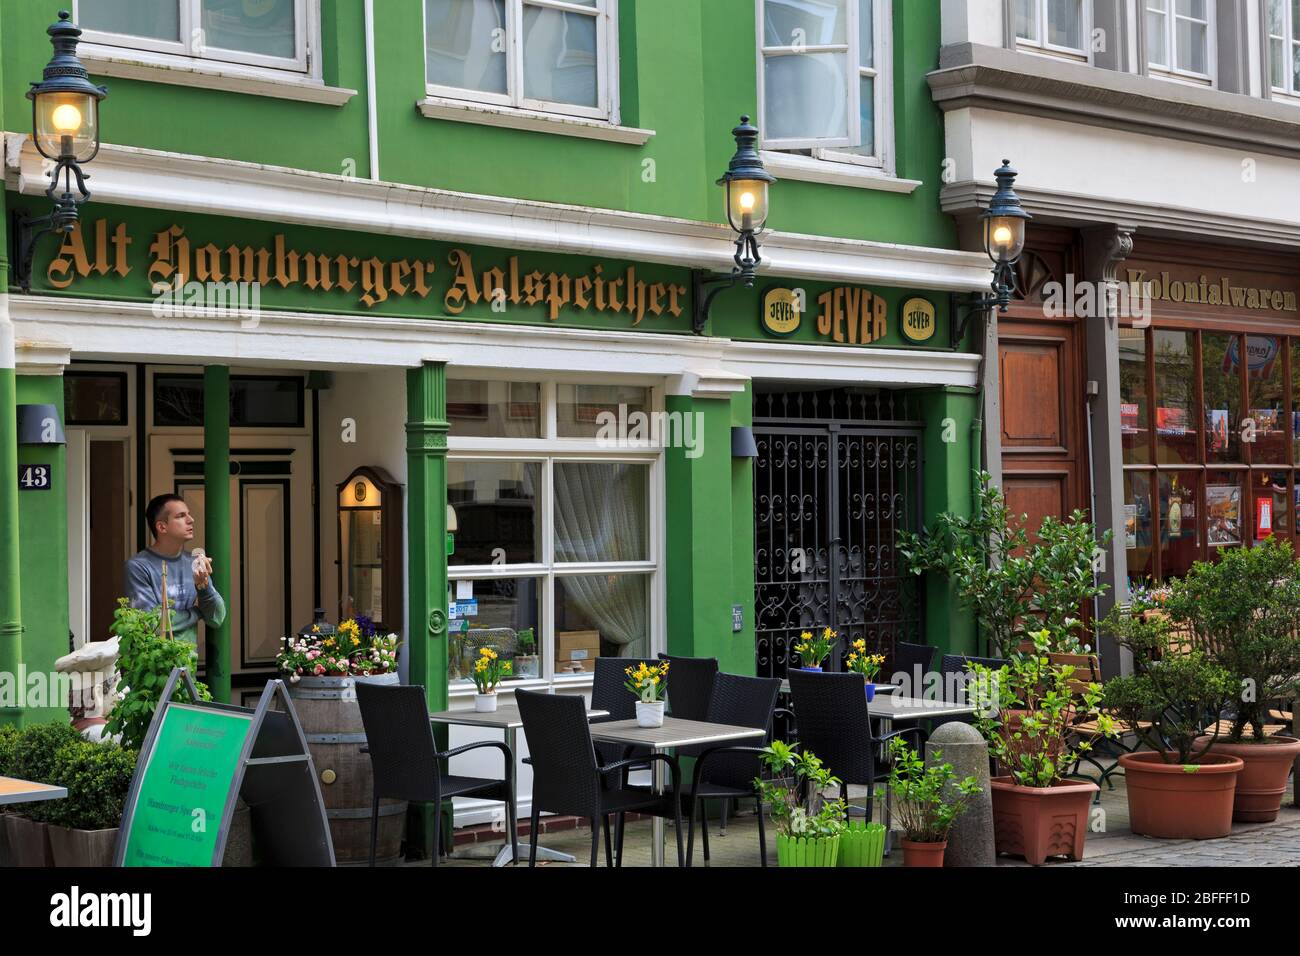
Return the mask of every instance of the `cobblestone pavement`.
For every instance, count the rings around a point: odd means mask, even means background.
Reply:
[[[1214,841],[1160,840],[1134,835],[1128,828],[1127,801],[1122,778],[1116,780],[1116,790],[1103,790],[1099,814],[1093,824],[1101,829],[1089,834],[1083,862],[1052,861],[1047,866],[1171,867],[1300,866],[1300,808],[1296,808],[1290,786],[1277,822],[1269,824],[1235,825],[1231,836]],[[710,821],[710,867],[739,867],[759,865],[756,819],[752,811],[731,816],[726,834],[722,835],[716,815]],[[590,828],[542,835],[541,845],[576,856],[575,864],[549,863],[545,866],[586,865],[590,857]],[[625,841],[624,866],[648,866],[650,862],[650,822],[642,820],[628,825]],[[666,861],[669,866],[677,865],[671,823],[666,828]],[[768,829],[768,862],[775,866],[775,846],[770,825]],[[447,862],[454,866],[484,866],[482,860],[454,859]],[[1022,860],[1001,857],[998,866],[1027,866]],[[901,852],[895,850],[885,865],[902,865]],[[704,866],[697,834],[694,865]],[[521,840],[521,852],[526,860],[527,840]],[[863,795],[851,793],[851,799],[860,804]],[[604,848],[602,843],[599,865],[604,866]]]

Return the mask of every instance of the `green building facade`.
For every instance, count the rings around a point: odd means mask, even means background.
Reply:
[[[79,232],[38,247],[29,292],[21,291],[13,248],[0,247],[8,292],[0,316],[0,542],[0,672],[46,674],[70,647],[105,638],[125,559],[147,543],[143,503],[163,491],[186,495],[231,614],[206,640],[203,666],[216,694],[240,702],[272,676],[279,642],[323,607],[331,620],[366,612],[403,637],[404,674],[438,707],[468,704],[463,657],[485,642],[516,653],[519,632],[532,628],[538,641],[537,684],[586,693],[595,657],[711,656],[727,671],[782,675],[799,630],[829,625],[890,652],[896,640],[973,650],[975,634],[942,582],[908,579],[892,551],[894,531],[969,505],[978,456],[979,362],[972,341],[953,342],[950,295],[988,287],[988,261],[957,249],[956,230],[937,204],[944,168],[942,121],[925,84],[940,49],[937,4],[842,0],[811,6],[778,0],[275,0],[239,3],[169,0],[126,14],[126,5],[79,0],[82,59],[109,92]],[[44,33],[61,4],[37,0],[0,9],[0,117],[5,134],[5,214],[44,214],[46,183],[24,94],[50,55]],[[694,328],[693,272],[726,273],[734,251],[717,180],[736,147],[730,131],[743,113],[763,130],[762,157],[775,177],[758,283],[720,294],[700,335]],[[20,443],[14,422],[32,404],[57,407],[64,443]],[[32,722],[61,716],[60,704],[0,701],[0,721]],[[48,486],[22,487],[32,465],[48,469]]]

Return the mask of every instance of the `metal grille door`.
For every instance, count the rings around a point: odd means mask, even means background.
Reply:
[[[920,519],[922,467],[919,423],[906,420],[906,411],[891,398],[887,407],[862,405],[861,410],[878,417],[866,422],[867,414],[818,420],[802,413],[810,407],[841,414],[859,410],[846,402],[827,401],[827,393],[812,393],[820,402],[802,401],[791,415],[790,393],[782,393],[777,404],[771,395],[756,395],[755,431],[759,454],[755,467],[756,658],[758,675],[784,677],[788,666],[799,666],[792,649],[802,631],[833,627],[842,639],[827,664],[838,671],[849,642],[864,637],[870,653],[883,653],[892,661],[896,641],[918,641],[923,625],[919,579],[905,573],[895,547],[897,530],[916,530]],[[785,414],[779,418],[762,415],[771,409]]]

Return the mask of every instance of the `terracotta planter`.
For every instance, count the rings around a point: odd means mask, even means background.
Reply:
[[[54,862],[46,824],[34,822],[23,816],[11,813],[3,815],[3,824],[7,830],[13,866],[21,867],[54,867]]]
[[[1233,820],[1239,822],[1271,822],[1277,819],[1292,766],[1300,754],[1300,738],[1285,736],[1274,736],[1264,743],[1229,743],[1220,739],[1214,743],[1212,753],[1236,757],[1244,762],[1244,767],[1237,779],[1233,810]],[[1197,741],[1200,746],[1209,741],[1207,737]]]
[[[778,864],[780,867],[813,868],[836,867],[840,837],[806,838],[777,835]]]
[[[936,843],[925,843],[900,840],[903,851],[905,867],[915,867],[942,868],[947,841]]]
[[[112,866],[115,847],[119,832],[118,828],[89,831],[55,826],[49,826],[48,832],[54,863],[56,867],[97,868],[107,868]]]
[[[1091,782],[1063,782],[1047,788],[1033,788],[1016,785],[1010,777],[996,777],[991,780],[996,852],[1020,856],[1033,865],[1041,865],[1051,856],[1065,856],[1073,860],[1082,860],[1088,826],[1091,801],[1100,788]]]
[[[1191,773],[1180,763],[1165,763],[1160,753],[1144,751],[1120,755],[1119,762],[1125,773],[1131,831],[1151,837],[1177,839],[1210,839],[1228,836],[1231,831],[1234,795],[1243,763],[1240,759],[1215,752],[1202,757]]]

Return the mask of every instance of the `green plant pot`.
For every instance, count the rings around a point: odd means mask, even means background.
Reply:
[[[850,824],[841,836],[837,862],[837,867],[878,867],[882,865],[885,842],[887,832],[884,825],[877,823],[855,822]]]
[[[778,865],[782,867],[835,867],[841,838],[837,836],[810,839],[801,837],[797,838],[777,835]]]

